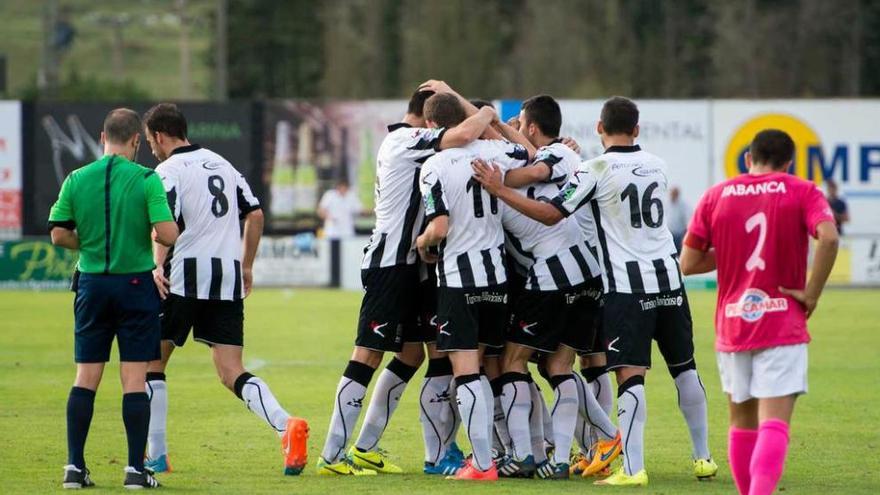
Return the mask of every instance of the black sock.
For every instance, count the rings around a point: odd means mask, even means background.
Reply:
[[[68,463],[73,465],[80,469],[85,469],[84,449],[94,409],[95,391],[80,387],[73,386],[70,391],[67,406]]]
[[[128,443],[128,465],[142,473],[144,468],[143,463],[147,440],[150,415],[150,406],[148,397],[145,392],[123,394],[122,412]]]

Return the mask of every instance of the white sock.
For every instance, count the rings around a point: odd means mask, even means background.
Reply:
[[[592,443],[590,442],[591,428],[585,416],[585,407],[586,395],[593,393],[592,388],[581,375],[577,373],[572,374],[575,380],[578,399],[578,418],[576,424],[574,435],[575,440],[581,453],[585,456],[589,455],[589,450]]]
[[[494,436],[494,397],[490,383],[487,376],[484,374],[480,374],[480,380],[483,391],[483,397],[486,402],[485,405],[489,419],[487,431],[487,438],[491,441]],[[491,449],[491,442],[490,447]]]
[[[419,398],[420,406],[420,420],[422,427],[425,449],[425,461],[434,464],[440,461],[445,455],[454,424],[454,415],[451,410],[449,387],[452,380],[452,375],[424,376]]]
[[[361,411],[368,385],[375,370],[364,364],[354,361],[350,361],[338,385],[328,433],[321,456],[325,461],[331,464],[338,462],[346,455],[345,450]]]
[[[692,442],[694,459],[710,459],[708,441],[707,402],[703,385],[695,368],[683,372],[674,378],[678,393],[678,403],[688,425]]]
[[[458,407],[472,447],[474,467],[482,472],[491,468],[492,462],[488,433],[491,423],[491,417],[485,405],[491,400],[484,397],[485,393],[478,374],[456,377],[458,403]]]
[[[148,394],[150,402],[150,418],[148,434],[148,448],[147,457],[150,459],[156,459],[163,455],[167,455],[167,441],[166,436],[168,405],[168,397],[167,386],[164,376],[160,379],[148,380],[146,383],[146,393]]]
[[[250,410],[274,429],[279,436],[283,434],[286,428],[287,420],[290,416],[287,411],[283,409],[274,396],[266,383],[258,377],[250,376],[242,385],[240,391],[240,395],[246,406]]]
[[[646,420],[646,404],[643,378],[634,380],[634,376],[622,385],[618,398],[618,416],[622,437],[624,461],[623,466],[627,475],[632,475],[644,469],[644,431]]]
[[[507,429],[511,438],[512,456],[517,460],[524,460],[528,455],[533,455],[530,431],[530,418],[532,407],[532,403],[529,385],[527,381],[528,375],[517,373],[504,373],[502,391],[500,399],[507,424]]]
[[[591,433],[596,434],[598,439],[605,440],[613,439],[617,433],[617,428],[605,412],[598,402],[595,396],[591,392],[584,393],[581,413],[591,425]]]
[[[418,368],[410,366],[394,357],[381,373],[374,388],[372,397],[366,412],[359,436],[355,444],[356,448],[362,451],[374,450],[377,446],[382,435],[399,403],[400,398],[404,391],[408,382],[412,377]]]
[[[577,386],[573,376],[569,374],[550,377],[554,390],[555,400],[552,411],[553,435],[554,444],[561,447],[554,449],[554,464],[569,463],[569,449],[572,443],[574,432],[578,417],[578,397]]]
[[[595,379],[592,383],[595,391],[595,396],[599,404],[607,416],[612,416],[614,410],[613,407],[613,398],[614,396],[610,373],[606,372]]]
[[[547,408],[543,395],[535,382],[530,379],[529,384],[530,395],[532,403],[532,407],[529,424],[532,448],[533,453],[536,463],[539,464],[547,460],[545,448],[545,442],[548,437],[552,439],[552,419]]]
[[[494,404],[494,425],[493,448],[498,452],[503,454],[512,452],[512,445],[510,435],[507,427],[507,423],[499,391],[499,395],[495,396],[493,388]]]

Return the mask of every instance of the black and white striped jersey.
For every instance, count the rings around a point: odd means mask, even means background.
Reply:
[[[181,232],[173,248],[170,263],[170,293],[185,297],[216,300],[241,300],[243,292],[241,257],[242,253],[240,218],[261,207],[244,177],[223,157],[196,144],[175,149],[169,158],[158,165],[156,171],[163,181],[170,206]]]
[[[551,169],[550,181],[562,188],[583,160],[578,154],[559,140],[556,140],[549,145],[539,148],[533,163],[545,162]],[[598,248],[598,239],[595,227],[596,223],[592,210],[588,208],[581,208],[572,215],[580,228],[591,250],[595,253]],[[556,192],[550,198],[555,197]]]
[[[446,238],[439,247],[439,260],[437,264],[438,285],[442,287],[470,288],[491,286],[506,282],[504,239],[501,220],[502,216],[502,203],[496,198],[483,191],[481,185],[473,178],[472,161],[479,158],[497,165],[504,171],[524,165],[529,159],[527,150],[521,145],[499,140],[478,140],[464,147],[445,150],[428,160],[422,170],[419,184],[424,201],[427,222],[440,215],[449,215],[449,230]]]
[[[414,128],[403,122],[388,127],[389,133],[381,143],[378,153],[374,198],[376,223],[368,244],[365,248],[362,269],[386,267],[416,263],[415,242],[424,214],[419,192],[418,181],[420,169],[425,161],[439,151],[444,129]]]
[[[502,220],[507,250],[518,267],[512,267],[521,273],[525,273],[526,289],[547,291],[566,289],[584,282],[601,274],[596,253],[589,247],[575,218],[566,218],[552,226],[547,226],[526,216],[512,208],[503,208]],[[557,195],[579,162],[576,153],[559,142],[539,149],[532,166],[542,161],[551,168],[551,174],[547,181],[533,184],[517,189],[520,193],[531,198],[549,202]],[[565,150],[573,154],[572,158]],[[554,149],[560,146],[564,149]]]
[[[581,208],[591,208],[596,220],[597,235],[601,253],[605,291],[638,294],[652,294],[678,289],[682,285],[676,251],[671,234],[664,221],[664,201],[667,196],[667,167],[662,159],[642,150],[637,146],[611,146],[599,157],[583,162],[552,202],[566,217]]]

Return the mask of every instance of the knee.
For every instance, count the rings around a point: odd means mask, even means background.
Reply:
[[[420,367],[425,359],[425,355],[424,346],[420,343],[418,344],[404,344],[402,351],[396,354],[396,358],[400,361],[409,366],[416,368]]]
[[[351,361],[355,361],[368,366],[374,369],[378,368],[382,361],[383,356],[382,352],[372,350],[361,347],[356,347],[351,357]]]

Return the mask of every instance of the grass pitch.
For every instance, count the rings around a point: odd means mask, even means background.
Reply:
[[[417,393],[421,373],[416,375],[381,443],[410,474],[362,479],[317,477],[314,468],[327,429],[336,384],[351,352],[360,293],[324,290],[259,290],[246,302],[246,361],[253,371],[267,381],[285,408],[311,422],[310,465],[301,477],[282,477],[282,461],[276,436],[217,381],[207,348],[191,341],[176,352],[168,371],[170,454],[175,473],[160,476],[166,493],[450,493],[526,493],[538,490],[565,493],[616,491],[610,487],[595,487],[579,479],[566,482],[510,481],[474,486],[421,475],[423,450],[418,417]],[[827,291],[811,324],[814,340],[810,347],[810,394],[800,400],[796,411],[786,473],[779,487],[789,493],[880,493],[880,394],[876,391],[880,372],[880,291]],[[60,489],[61,467],[66,463],[65,402],[73,377],[72,293],[1,292],[0,297],[0,440],[0,484],[4,493],[46,493]],[[708,391],[711,447],[721,469],[716,481],[699,483],[691,476],[690,446],[684,421],[678,411],[674,386],[663,365],[648,374],[648,413],[646,459],[651,484],[640,494],[735,493],[726,462],[726,403],[720,389],[712,348],[714,292],[692,292],[698,367]],[[126,457],[117,362],[109,363],[98,396],[85,456],[99,492],[120,491]],[[663,363],[655,353],[655,364]]]

